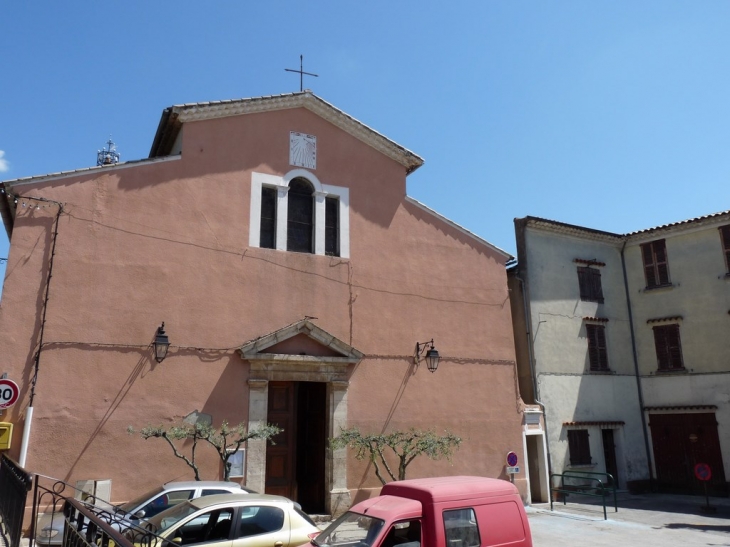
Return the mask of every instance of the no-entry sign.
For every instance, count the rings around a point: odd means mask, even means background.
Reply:
[[[697,463],[694,468],[695,475],[698,480],[705,481],[709,481],[712,476],[711,469],[709,465],[705,463]]]
[[[17,401],[19,397],[19,389],[17,384],[13,381],[6,378],[4,379],[0,379],[0,409],[4,409],[13,406]]]

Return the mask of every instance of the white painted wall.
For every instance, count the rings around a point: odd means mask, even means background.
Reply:
[[[519,269],[527,282],[539,399],[547,406],[547,433],[554,473],[569,467],[567,435],[563,422],[608,420],[624,421],[626,425],[614,432],[620,476],[625,480],[648,478],[647,463],[631,343],[631,336],[621,260],[621,247],[626,240],[625,254],[627,274],[644,405],[676,407],[698,405],[715,405],[726,477],[730,479],[730,278],[723,254],[718,227],[730,222],[727,214],[696,222],[679,224],[665,229],[614,238],[588,229],[579,231],[530,225],[525,230],[524,252]],[[678,373],[658,372],[652,325],[647,320],[681,315],[680,333],[685,371]],[[665,238],[672,287],[646,290],[640,244]],[[606,325],[609,364],[613,374],[604,375],[588,372],[587,343],[583,317],[608,317]],[[607,263],[601,269],[604,304],[580,302],[576,258],[594,259]],[[604,464],[599,427],[589,428],[592,457],[599,472]]]
[[[566,422],[579,421],[624,421],[625,425],[614,430],[620,486],[624,486],[626,480],[648,479],[645,447],[634,367],[620,253],[620,243],[586,239],[529,228],[525,231],[531,326],[534,342],[534,354],[540,400],[546,405],[551,459],[554,473],[570,469]],[[601,317],[610,319],[605,325],[611,374],[589,372],[589,367],[584,317]],[[607,265],[600,267],[604,304],[581,301],[579,289],[576,258],[599,260]],[[600,427],[587,427],[594,467],[586,470],[606,471]]]

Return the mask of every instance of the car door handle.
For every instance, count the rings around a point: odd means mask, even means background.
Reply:
[[[274,543],[274,547],[283,547],[283,543],[282,541],[278,541]]]

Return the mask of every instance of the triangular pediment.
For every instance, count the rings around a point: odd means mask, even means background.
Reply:
[[[170,154],[183,124],[189,122],[297,108],[305,108],[399,163],[405,168],[408,175],[424,163],[422,158],[329,103],[308,90],[302,92],[262,97],[175,105],[164,109],[153,143],[149,157],[154,158]]]
[[[308,319],[304,319],[295,323],[273,332],[257,338],[242,345],[240,351],[244,359],[251,361],[288,361],[304,363],[308,362],[349,364],[358,362],[363,358],[364,354],[313,323]]]

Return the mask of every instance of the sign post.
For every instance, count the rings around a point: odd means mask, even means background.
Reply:
[[[512,451],[507,453],[506,462],[507,464],[506,471],[510,476],[510,481],[514,483],[514,475],[520,471],[518,464],[518,457],[516,453]]]
[[[16,403],[19,397],[19,386],[13,381],[3,377],[0,381],[0,410],[3,410],[12,406]]]
[[[699,508],[706,512],[715,512],[716,508],[712,506],[710,506],[709,501],[708,489],[707,485],[712,476],[711,467],[705,463],[697,463],[694,468],[695,477],[703,483],[706,500],[706,505]]]

